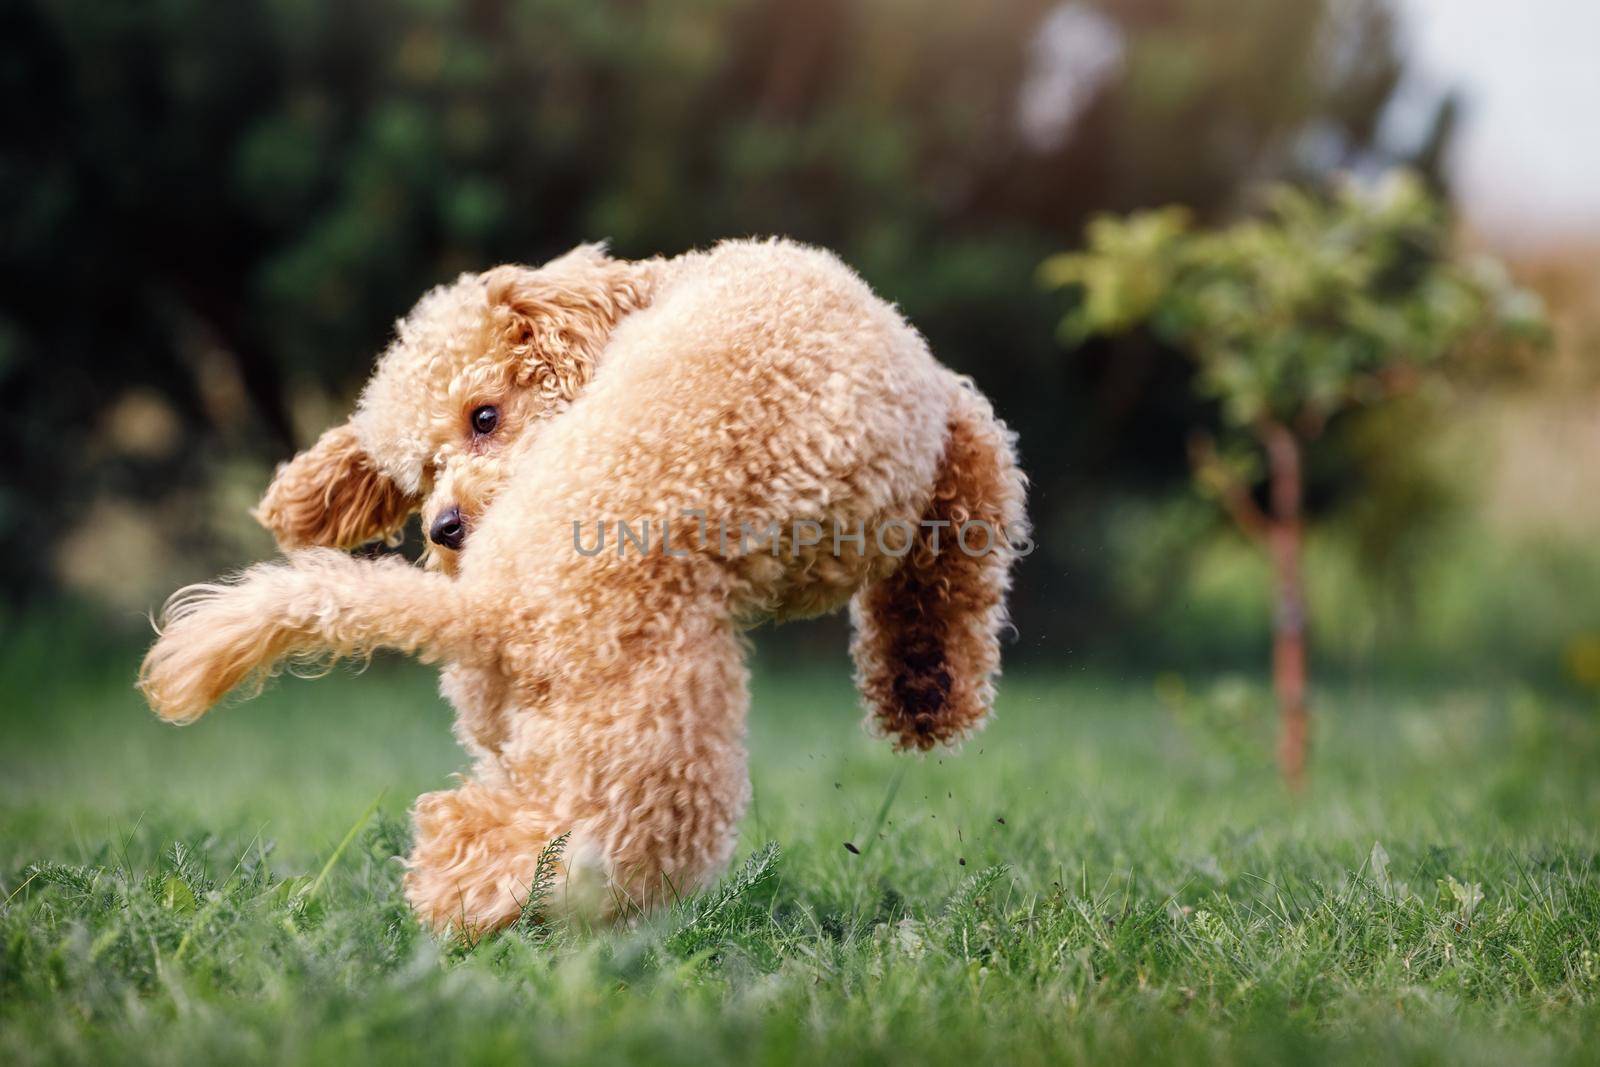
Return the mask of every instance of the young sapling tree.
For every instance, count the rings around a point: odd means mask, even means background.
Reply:
[[[1281,723],[1278,755],[1282,773],[1292,789],[1304,784],[1309,734],[1306,602],[1302,574],[1306,454],[1340,413],[1384,402],[1473,345],[1508,343],[1537,333],[1541,319],[1537,300],[1513,286],[1497,262],[1459,251],[1448,214],[1417,177],[1398,172],[1373,187],[1346,182],[1327,195],[1283,185],[1269,189],[1261,215],[1216,229],[1196,229],[1183,208],[1169,208],[1092,221],[1085,250],[1051,257],[1041,268],[1046,283],[1074,289],[1078,298],[1061,325],[1068,344],[1143,327],[1195,361],[1194,387],[1217,405],[1226,440],[1220,447],[1203,431],[1192,437],[1191,459],[1197,483],[1271,559],[1275,590],[1273,676]]]

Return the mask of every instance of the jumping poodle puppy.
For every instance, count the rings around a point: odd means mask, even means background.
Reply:
[[[971,384],[935,362],[920,335],[832,254],[782,241],[733,241],[670,260],[624,261],[585,245],[537,269],[505,266],[432,290],[401,323],[351,418],[279,470],[257,511],[288,559],[175,594],[140,673],[139,687],[164,720],[192,722],[239,683],[257,683],[284,659],[356,657],[387,647],[445,664],[441,690],[457,711],[456,733],[475,761],[462,786],[418,798],[405,888],[411,905],[433,927],[491,931],[517,918],[541,849],[557,834],[572,832],[564,860],[570,905],[613,914],[704,886],[727,864],[747,797],[745,640],[748,626],[851,607],[854,657],[870,721],[899,748],[924,750],[968,736],[989,714],[1012,561],[1027,548],[1023,486],[1011,436]],[[345,550],[397,531],[417,511],[430,541],[426,565],[355,558]]]

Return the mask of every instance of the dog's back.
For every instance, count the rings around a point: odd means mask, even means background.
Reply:
[[[733,242],[676,262],[652,305],[620,323],[585,394],[538,441],[512,499],[501,500],[478,532],[463,580],[481,569],[502,571],[504,583],[529,590],[531,578],[515,560],[533,569],[529,608],[567,639],[545,643],[565,648],[580,635],[618,649],[640,640],[640,619],[675,615],[684,603],[713,606],[738,624],[819,614],[852,603],[858,680],[875,723],[901,746],[923,749],[961,737],[982,722],[990,707],[1009,573],[1024,526],[1023,487],[1011,437],[976,390],[934,360],[920,335],[831,254],[783,242]]]

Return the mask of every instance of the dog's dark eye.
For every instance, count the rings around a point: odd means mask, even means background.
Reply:
[[[475,409],[470,416],[470,421],[473,431],[480,436],[486,436],[494,432],[498,425],[500,416],[497,408],[492,405],[484,405]]]

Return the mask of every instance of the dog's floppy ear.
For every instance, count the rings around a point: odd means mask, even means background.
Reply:
[[[417,506],[417,500],[378,470],[361,446],[354,428],[347,423],[326,431],[314,445],[280,467],[266,493],[252,515],[272,533],[284,550],[317,546],[350,548],[398,530]]]
[[[550,399],[574,400],[592,375],[597,357],[619,319],[648,302],[648,272],[641,265],[611,258],[600,244],[585,244],[535,270],[518,266],[500,266],[485,274],[489,302],[514,364],[517,385],[536,387]]]

